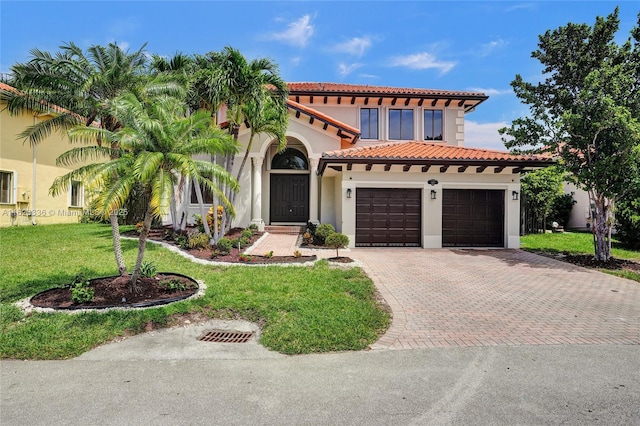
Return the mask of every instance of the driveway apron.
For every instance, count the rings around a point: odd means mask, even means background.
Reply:
[[[392,348],[397,349],[455,346],[623,344],[640,345],[640,283],[576,266],[520,250],[433,250],[394,248],[353,249],[350,256],[360,261],[393,311],[393,323],[389,330],[373,345],[374,349]]]

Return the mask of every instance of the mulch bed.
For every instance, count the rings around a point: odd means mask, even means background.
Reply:
[[[333,257],[326,259],[331,262],[342,263],[351,263],[355,261],[352,258],[348,257],[341,256],[339,257]]]
[[[111,307],[140,307],[164,304],[187,298],[198,291],[198,284],[192,279],[181,274],[161,273],[152,278],[139,278],[137,282],[140,291],[133,293],[130,288],[130,276],[102,277],[89,280],[89,287],[94,290],[94,297],[91,302],[83,303],[72,303],[71,298],[72,293],[70,287],[58,288],[47,290],[36,295],[31,298],[31,304],[37,307],[59,309],[97,309]]]
[[[640,263],[635,262],[628,260],[611,257],[608,261],[604,262],[596,259],[593,255],[583,254],[571,254],[567,252],[559,253],[552,253],[533,250],[528,250],[537,254],[553,258],[557,260],[563,261],[580,266],[593,269],[627,270],[634,272],[640,272]]]
[[[200,259],[210,260],[220,262],[246,264],[262,264],[285,263],[302,263],[316,260],[317,256],[275,256],[253,255],[243,257],[242,254],[246,248],[232,248],[229,254],[213,256],[215,249],[184,249],[178,246],[172,238],[167,236],[171,234],[171,227],[164,227],[166,228],[151,229],[149,235],[148,239],[168,243],[193,256]],[[233,228],[224,236],[231,240],[241,236],[243,228]],[[255,243],[263,234],[262,231],[254,234],[250,240],[248,247]],[[134,230],[122,234],[127,236],[136,238],[140,235]],[[187,231],[192,231],[196,228],[188,228]]]

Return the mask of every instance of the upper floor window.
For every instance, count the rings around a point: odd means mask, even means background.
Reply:
[[[305,170],[309,169],[308,162],[304,154],[300,151],[296,149],[292,148],[287,148],[281,152],[276,154],[273,158],[271,165],[271,169],[284,169]]]
[[[436,140],[440,141],[443,140],[443,110],[424,110],[424,140]]]
[[[0,203],[12,203],[13,189],[13,172],[0,171]]]
[[[81,182],[75,181],[71,181],[70,207],[83,207],[82,186]]]
[[[414,131],[413,126],[414,122],[413,117],[413,109],[389,109],[389,140],[414,140]]]
[[[379,139],[378,132],[378,108],[362,108],[360,111],[360,121],[361,139]]]

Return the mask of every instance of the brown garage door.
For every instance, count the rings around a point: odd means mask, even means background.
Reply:
[[[360,247],[375,246],[401,246],[420,247],[421,243],[421,189],[415,189],[358,188],[356,188],[356,238],[355,245]]]
[[[504,247],[504,191],[500,190],[443,189],[442,242],[443,247]]]

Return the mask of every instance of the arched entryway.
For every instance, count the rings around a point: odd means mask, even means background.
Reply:
[[[275,154],[272,159],[270,165],[270,223],[306,223],[309,219],[309,162],[307,156],[297,147],[288,147],[283,151]]]

